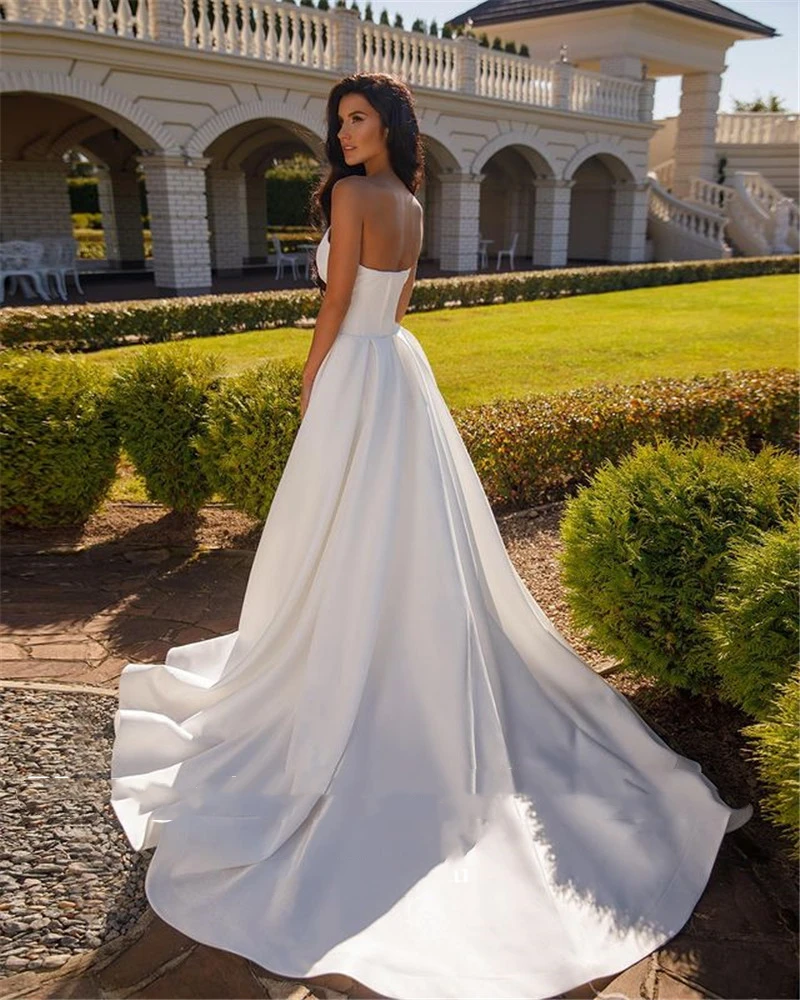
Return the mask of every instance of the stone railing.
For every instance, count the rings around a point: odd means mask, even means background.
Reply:
[[[333,21],[328,13],[311,8],[266,0],[248,0],[234,4],[221,0],[205,0],[193,5],[191,0],[182,3],[182,20],[184,44],[191,48],[239,55],[257,59],[317,69],[332,69],[334,65],[333,50]],[[232,6],[239,13],[239,17],[229,17]]]
[[[568,109],[578,113],[630,120],[640,119],[640,96],[645,83],[641,81],[611,77],[602,74],[576,68],[572,70],[569,105]],[[650,87],[655,84],[650,80]]]
[[[713,211],[726,215],[733,195],[732,188],[700,177],[692,176],[689,180],[688,200],[694,203],[699,204]]]
[[[718,247],[722,246],[726,222],[725,218],[713,210],[678,199],[661,188],[651,171],[649,175],[654,182],[651,186],[649,212],[658,219],[683,231],[686,235],[703,240]]]
[[[650,169],[648,172],[650,176],[655,176],[661,187],[670,190],[673,184],[675,173],[675,161],[673,157]]]
[[[411,85],[454,91],[458,89],[458,46],[449,40],[417,32],[413,32],[365,21],[358,21],[356,35],[356,64],[359,70],[365,72],[382,72],[399,77]]]
[[[555,75],[553,66],[523,57],[476,46],[476,72],[475,93],[481,96],[543,106],[556,107]]]
[[[779,253],[796,252],[800,241],[800,221],[797,204],[773,186],[766,177],[755,171],[736,171],[733,180],[733,189],[738,195],[736,208],[741,210],[743,220],[753,229],[769,248],[768,252]]]
[[[153,0],[118,0],[117,6],[108,0],[57,0],[3,0],[6,21],[43,24],[119,37],[153,40],[157,35],[153,15]]]
[[[772,212],[779,203],[786,202],[790,213],[789,218],[790,225],[796,227],[798,223],[798,212],[796,203],[788,198],[763,175],[756,171],[737,171],[736,176],[740,178],[742,189],[746,191],[751,199],[760,205],[764,211],[768,213]]]
[[[341,73],[382,71],[400,77],[413,86],[468,94],[590,116],[610,117],[628,121],[651,121],[654,80],[630,80],[582,70],[560,61],[549,63],[480,47],[473,38],[447,39],[360,20],[355,10],[334,8],[327,11],[271,0],[93,0],[1,0],[6,21],[40,24],[250,58],[279,64]]]
[[[779,144],[800,142],[800,115],[796,114],[774,113],[737,112],[717,114],[716,143],[741,144]]]

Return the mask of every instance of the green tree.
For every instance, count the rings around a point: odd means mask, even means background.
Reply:
[[[777,95],[770,92],[766,100],[762,99],[760,95],[752,101],[742,101],[734,98],[734,111],[739,112],[760,112],[787,113],[789,109],[785,105],[783,101]]]

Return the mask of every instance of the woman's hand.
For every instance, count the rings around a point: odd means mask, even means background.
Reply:
[[[309,403],[314,378],[308,378],[304,373],[302,384],[300,399],[300,411],[301,421],[303,419]]]

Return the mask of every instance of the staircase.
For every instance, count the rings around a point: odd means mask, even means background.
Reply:
[[[697,177],[691,178],[689,192],[685,199],[678,198],[671,192],[675,160],[669,159],[648,172],[651,184],[649,211],[649,225],[656,260],[699,259],[798,253],[800,245],[800,219],[797,203],[787,197],[760,173],[753,171],[735,171],[729,185],[723,185]]]

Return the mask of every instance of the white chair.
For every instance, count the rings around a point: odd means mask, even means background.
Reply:
[[[4,302],[6,278],[12,278],[12,292],[15,290],[18,278],[22,285],[25,298],[31,298],[33,294],[27,279],[31,279],[40,297],[47,301],[51,300],[47,285],[47,269],[41,264],[45,249],[40,241],[13,240],[0,243],[0,302]]]
[[[479,268],[484,269],[488,268],[488,245],[493,242],[493,240],[484,238],[480,232],[479,234]]]
[[[298,281],[298,263],[303,263],[306,254],[300,252],[288,253],[283,252],[279,238],[273,234],[270,239],[275,251],[276,278],[281,278],[285,264],[291,265],[293,279]]]
[[[501,262],[503,255],[508,256],[510,269],[514,271],[514,258],[519,236],[519,232],[514,232],[510,247],[499,250],[497,257],[497,270],[500,269]]]
[[[47,278],[53,277],[59,294],[63,300],[67,301],[66,274],[71,274],[74,282],[80,294],[84,294],[79,279],[77,267],[78,251],[77,241],[72,237],[48,237],[41,240],[45,248],[45,253],[42,259],[42,266],[47,270]]]

